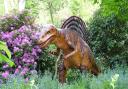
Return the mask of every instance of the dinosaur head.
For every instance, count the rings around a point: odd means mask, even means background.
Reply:
[[[52,42],[56,39],[57,33],[57,28],[56,30],[55,26],[51,25],[44,25],[41,30],[40,34],[41,34],[38,40],[37,44],[41,46],[43,48],[47,47],[49,44],[54,43]]]

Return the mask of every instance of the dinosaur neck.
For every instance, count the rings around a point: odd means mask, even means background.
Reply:
[[[72,50],[68,44],[66,40],[62,31],[63,30],[59,31],[58,30],[58,35],[55,40],[54,43],[58,48],[62,49],[65,54],[70,53]]]

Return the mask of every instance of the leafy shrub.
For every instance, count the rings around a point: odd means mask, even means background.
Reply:
[[[127,84],[128,84],[127,80],[128,81],[127,75],[128,77],[128,69],[126,68],[117,67],[117,68],[113,70],[109,70],[109,69],[107,70],[103,73],[97,77],[93,76],[89,74],[86,75],[86,76],[82,74],[78,75],[80,76],[79,79],[73,79],[75,80],[69,83],[70,82],[66,81],[68,82],[62,85],[57,81],[59,80],[53,79],[52,80],[51,74],[47,73],[43,76],[38,78],[39,80],[37,82],[37,86],[39,89],[43,88],[44,89],[126,89],[128,88]],[[122,81],[123,80],[125,81]]]
[[[0,22],[0,36],[1,36],[0,40],[2,40],[6,42],[8,47],[11,52],[12,56],[12,58],[14,61],[16,65],[14,68],[11,68],[7,65],[9,64],[4,63],[2,69],[1,67],[1,71],[6,71],[2,73],[6,75],[10,72],[11,73],[16,73],[14,74],[20,73],[20,75],[25,75],[25,76],[30,74],[32,70],[36,68],[37,63],[36,63],[39,57],[39,55],[41,51],[40,47],[37,44],[36,46],[36,42],[38,37],[37,29],[34,27],[33,22],[33,17],[32,19],[29,13],[30,12],[24,11],[24,12],[14,15],[14,14],[8,17],[8,16],[1,19]]]
[[[9,65],[10,66],[12,67],[14,64],[11,60],[11,54],[5,42],[0,41],[0,63],[5,62],[7,62]],[[3,53],[2,55],[3,50],[7,55],[7,58]]]
[[[1,30],[4,31],[9,31],[9,32],[13,30],[19,29],[21,26],[26,25],[32,25],[33,24],[35,19],[32,17],[31,16],[30,12],[27,10],[25,10],[25,11],[21,13],[15,12],[12,14],[5,16],[1,17],[0,20],[0,32]]]
[[[37,17],[39,13],[39,9],[41,9],[40,6],[41,1],[39,0],[38,1],[32,0],[27,0],[26,3],[26,4],[25,8],[31,10],[32,16]]]
[[[46,71],[50,71],[52,73],[56,72],[55,71],[55,62],[57,58],[56,57],[56,56],[49,54],[50,51],[46,49],[45,49],[41,52],[41,56],[40,54],[38,61],[37,59],[37,66],[36,70],[40,73],[44,73]]]
[[[100,10],[102,15],[105,16],[110,16],[112,14],[116,15],[119,20],[122,21],[128,21],[128,13],[127,15],[128,9],[128,1],[124,0],[102,0],[100,5],[101,9]],[[96,0],[94,1],[99,1],[97,0]]]
[[[81,75],[80,73],[80,78],[75,80],[74,81],[69,83],[69,82],[63,84],[63,85],[59,83],[57,79],[52,79],[52,75],[48,72],[44,74],[46,75],[40,76],[37,77],[39,78],[32,76],[34,77],[30,77],[30,82],[29,80],[26,84],[21,76],[10,77],[10,81],[9,79],[6,84],[2,84],[0,85],[1,89],[12,89],[10,88],[17,89],[126,89],[128,88],[127,84],[128,86],[128,69],[126,68],[118,68],[120,67],[117,68],[113,70],[105,70],[107,71],[103,73],[97,77],[93,76],[89,74],[88,73],[85,77],[85,75]]]
[[[7,42],[7,44],[12,53],[12,58],[14,61],[16,65],[15,73],[21,70],[21,75],[25,75],[26,73],[27,72],[32,69],[34,69],[35,64],[36,66],[36,61],[39,57],[39,52],[40,54],[41,50],[39,46],[35,45],[35,43],[37,39],[36,35],[36,31],[30,27],[24,26],[20,27],[19,29],[9,32],[1,32],[2,37],[1,39]]]
[[[110,66],[111,67],[117,63],[122,64],[128,64],[128,54],[127,56],[128,52],[128,34],[127,36],[128,30],[128,26],[127,21],[123,21],[117,18],[118,17],[114,14],[112,14],[106,17],[101,15],[100,11],[96,13],[94,17],[90,23],[90,30],[91,36],[90,38],[91,46],[94,52],[97,59],[100,59],[101,63],[104,65]]]
[[[35,85],[34,87],[32,79],[31,81],[25,81],[23,77],[21,76],[16,76],[12,75],[12,77],[11,75],[5,84],[2,84],[0,85],[1,89],[13,89],[11,88],[16,89],[35,89]]]

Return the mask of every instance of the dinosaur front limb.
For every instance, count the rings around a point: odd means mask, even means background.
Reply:
[[[79,39],[78,39],[75,47],[73,47],[74,49],[75,50],[70,53],[64,56],[65,60],[66,59],[72,56],[77,52],[78,52],[78,51],[80,48],[80,43]],[[71,43],[70,44],[71,46]]]
[[[66,59],[70,57],[76,53],[77,51],[78,50],[74,50],[74,51],[64,56],[65,60]]]

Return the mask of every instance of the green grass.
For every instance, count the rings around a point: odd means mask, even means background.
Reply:
[[[6,84],[4,84],[0,85],[1,88],[0,89],[128,89],[128,70],[124,70],[123,68],[117,68],[119,69],[112,70],[108,70],[105,72],[101,74],[97,77],[90,75],[91,74],[82,75],[77,79],[73,80],[72,82],[68,82],[64,84],[63,85],[59,83],[57,79],[52,79],[51,74],[48,74],[48,73],[41,77],[36,78],[38,77],[37,76],[35,77],[31,77],[29,82],[27,83],[24,82],[23,78],[19,77],[20,76],[14,77],[8,80]]]

